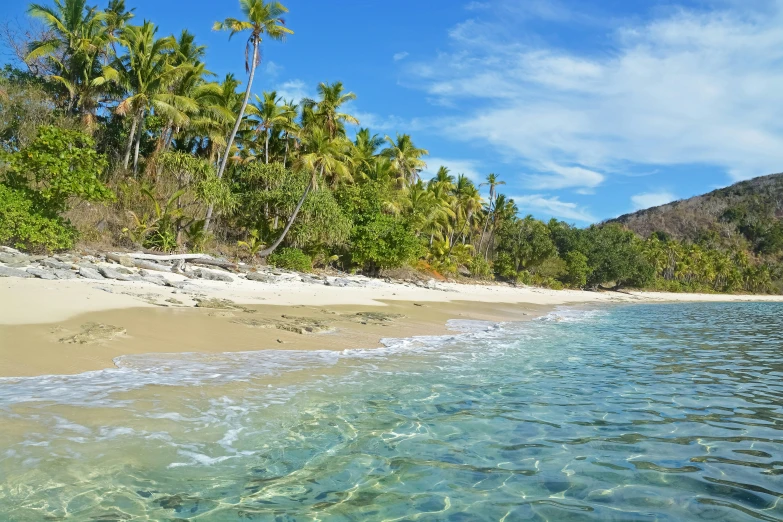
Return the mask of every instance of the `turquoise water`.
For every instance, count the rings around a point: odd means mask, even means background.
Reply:
[[[0,521],[64,520],[107,521],[141,520],[258,521],[504,520],[577,521],[783,520],[783,304],[685,304],[619,306],[598,310],[562,309],[531,323],[454,323],[454,336],[387,341],[386,350],[333,352],[258,352],[227,356],[129,357],[118,359],[118,369],[79,375],[0,380],[0,438],[0,479]]]

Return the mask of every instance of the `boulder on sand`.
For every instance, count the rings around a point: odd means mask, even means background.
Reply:
[[[30,278],[34,278],[35,276],[31,274],[26,272],[26,271],[15,268],[0,266],[0,277],[11,277]]]
[[[103,280],[104,278],[99,271],[95,268],[85,266],[81,266],[79,269],[78,274],[83,277],[89,279],[99,280]]]

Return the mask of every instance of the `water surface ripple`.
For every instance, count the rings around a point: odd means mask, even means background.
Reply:
[[[600,310],[561,309],[536,322],[494,325],[472,322],[454,323],[461,331],[451,336],[387,341],[387,349],[334,352],[257,352],[240,354],[127,357],[118,361],[119,369],[76,375],[0,380],[0,439],[0,497],[0,521],[64,520],[335,521],[443,520],[448,521],[606,521],[783,521],[783,305],[775,303],[620,305]]]

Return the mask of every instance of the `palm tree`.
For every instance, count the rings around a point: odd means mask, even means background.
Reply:
[[[492,223],[489,232],[485,254],[485,258],[489,258],[489,252],[492,245],[493,235],[504,222],[515,219],[518,213],[518,209],[513,199],[506,198],[505,194],[500,194],[496,196],[492,214]]]
[[[378,150],[385,141],[376,134],[371,135],[369,129],[365,128],[360,128],[356,135],[352,152],[353,161],[362,177],[369,178],[378,161]],[[390,166],[389,162],[385,164]]]
[[[306,152],[300,155],[297,162],[297,166],[309,172],[310,178],[306,185],[305,189],[287,223],[280,235],[272,245],[258,254],[262,257],[270,256],[282,242],[289,231],[310,191],[318,188],[319,180],[327,180],[335,182],[345,179],[350,180],[351,176],[347,163],[348,158],[347,153],[351,143],[348,139],[339,136],[335,138],[330,137],[328,131],[319,127],[310,129],[305,139],[304,147]]]
[[[151,110],[176,122],[184,122],[188,119],[186,111],[198,109],[193,99],[169,91],[169,86],[192,67],[185,64],[176,66],[172,65],[172,57],[177,44],[173,37],[156,38],[157,28],[150,22],[146,22],[141,26],[128,25],[122,30],[121,39],[128,53],[117,60],[117,68],[121,85],[127,90],[128,94],[119,104],[115,110],[118,115],[132,115],[132,123],[124,160],[124,167],[128,169],[131,147],[135,137],[135,147],[133,165],[133,172],[137,172],[139,152],[145,115]]]
[[[418,179],[420,171],[426,167],[426,163],[420,158],[430,153],[425,149],[417,148],[413,143],[410,135],[397,133],[396,141],[385,135],[385,141],[389,144],[388,148],[384,149],[383,154],[390,159],[398,177],[398,182],[403,187],[413,184]]]
[[[482,204],[482,199],[478,190],[472,182],[468,178],[459,174],[455,188],[456,198],[456,207],[457,223],[461,217],[464,218],[464,223],[457,237],[462,236],[464,245],[465,229],[470,223],[475,212],[481,208]],[[453,235],[449,252],[453,249],[456,239]]]
[[[256,132],[264,132],[264,140],[265,164],[269,164],[269,141],[273,128],[280,127],[286,124],[288,119],[285,106],[281,102],[282,100],[277,95],[276,91],[263,93],[263,99],[256,96],[256,102],[253,106],[253,115],[258,121]]]
[[[484,186],[489,186],[489,199],[486,219],[479,242],[478,251],[481,252],[481,250],[486,230],[493,212],[493,202],[496,196],[496,188],[501,185],[505,185],[505,181],[499,181],[499,177],[492,173],[487,176],[487,181],[479,185],[479,187]]]
[[[240,8],[244,16],[244,20],[228,18],[221,22],[215,22],[213,29],[230,31],[230,38],[239,32],[250,31],[245,50],[245,68],[249,75],[244,98],[233,128],[227,140],[226,153],[223,157],[218,172],[218,178],[222,178],[227,164],[229,153],[241,124],[248,104],[257,67],[261,60],[260,49],[263,34],[267,35],[270,39],[279,41],[284,39],[286,35],[293,34],[293,31],[285,27],[282,15],[289,10],[279,2],[275,1],[267,2],[263,0],[240,0]],[[252,58],[248,58],[252,47]]]
[[[353,92],[344,93],[343,83],[338,81],[331,84],[321,82],[318,87],[318,92],[321,98],[317,101],[307,99],[303,100],[303,104],[307,107],[313,108],[313,116],[315,121],[324,128],[326,129],[330,137],[334,138],[338,135],[345,135],[344,123],[350,123],[355,125],[359,125],[359,120],[353,116],[343,112],[340,112],[340,108],[346,103],[357,98]]]
[[[49,31],[47,39],[30,43],[26,60],[33,60],[44,57],[53,62],[56,73],[49,78],[63,86],[68,92],[68,111],[79,111],[87,129],[91,130],[99,103],[99,95],[107,88],[107,84],[116,77],[113,70],[101,64],[101,57],[106,57],[109,47],[110,37],[102,23],[106,15],[95,7],[88,7],[85,0],[54,0],[55,6],[51,7],[32,3],[27,10],[30,15],[43,21]]]

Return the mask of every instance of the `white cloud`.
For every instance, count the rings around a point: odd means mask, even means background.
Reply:
[[[594,188],[601,184],[605,179],[603,175],[594,171],[580,167],[568,167],[559,165],[552,163],[547,163],[542,166],[551,173],[527,175],[522,177],[526,182],[527,188],[538,190],[544,189],[549,190],[578,187]]]
[[[658,206],[674,201],[677,197],[669,191],[662,191],[660,192],[654,192],[642,193],[634,195],[631,198],[635,210],[645,209]]]
[[[425,157],[427,168],[422,171],[422,179],[426,179],[434,177],[440,167],[443,166],[447,167],[452,175],[456,177],[459,174],[463,174],[477,184],[483,182],[486,175],[481,173],[480,167],[474,160],[450,159],[435,157]]]
[[[450,31],[454,52],[441,54],[430,63],[411,64],[408,75],[428,96],[461,106],[475,106],[473,113],[440,122],[445,134],[455,140],[485,141],[510,158],[540,172],[548,170],[547,165],[566,165],[591,172],[581,186],[594,187],[602,181],[604,174],[665,165],[702,164],[717,166],[735,180],[779,171],[783,161],[783,121],[778,116],[783,88],[783,1],[769,0],[763,13],[730,3],[721,11],[666,10],[666,16],[616,29],[606,48],[589,54],[530,44],[535,38],[512,42],[494,37],[506,29],[504,24],[470,20]],[[560,172],[545,178],[533,176],[534,186],[576,186],[567,182],[578,176]]]
[[[283,66],[280,65],[270,60],[271,61],[266,61],[264,67],[264,71],[265,75],[272,78],[276,78],[283,69]]]
[[[468,10],[481,10],[486,9],[490,7],[489,3],[476,1],[472,1],[465,5],[465,9]]]
[[[597,221],[597,218],[591,214],[588,210],[579,206],[575,203],[560,201],[558,197],[548,197],[544,195],[537,194],[516,196],[512,198],[516,204],[521,214],[532,213],[543,217],[550,216],[586,223],[592,223]]]
[[[399,61],[404,59],[409,56],[409,52],[398,52],[393,55],[393,60],[395,61]]]
[[[314,91],[307,87],[304,81],[296,79],[287,81],[277,86],[276,91],[279,96],[286,100],[294,100],[295,103],[299,103],[303,98],[314,98],[315,96]]]

